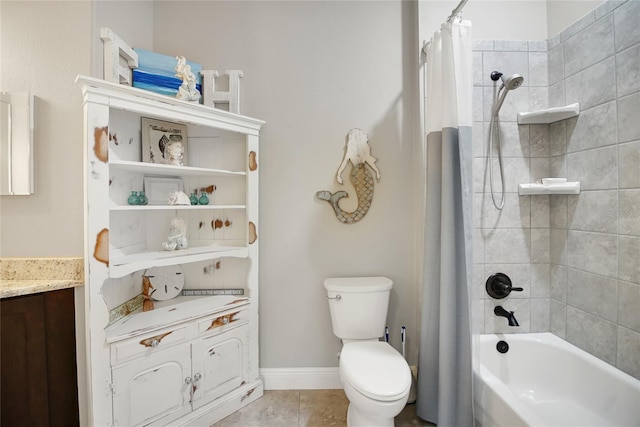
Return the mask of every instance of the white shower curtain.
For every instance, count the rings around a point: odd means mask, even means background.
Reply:
[[[473,425],[473,413],[470,309],[472,276],[472,207],[473,185],[472,162],[472,77],[471,22],[455,19],[450,23],[444,23],[431,40],[427,50],[426,84],[427,140],[425,236],[424,247],[425,252],[423,276],[418,388],[417,393],[417,415],[442,427],[464,427]]]

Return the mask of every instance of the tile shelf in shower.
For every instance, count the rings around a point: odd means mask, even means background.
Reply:
[[[548,124],[578,116],[580,111],[579,103],[575,103],[560,107],[555,107],[532,112],[521,112],[517,114],[517,121],[519,125],[532,124]]]
[[[531,183],[519,184],[519,195],[572,195],[580,193],[580,182],[566,182],[562,183],[553,184]]]

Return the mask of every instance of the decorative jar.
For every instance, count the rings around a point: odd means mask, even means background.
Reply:
[[[204,191],[198,201],[200,205],[208,205],[209,201],[209,198],[208,198],[206,193]]]
[[[135,191],[131,191],[131,195],[128,197],[127,201],[129,205],[140,205],[140,200],[137,192]]]

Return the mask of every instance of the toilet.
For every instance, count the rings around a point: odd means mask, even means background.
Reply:
[[[390,345],[379,339],[384,333],[390,292],[393,282],[387,277],[350,277],[346,278],[329,278],[324,281],[328,299],[334,335],[341,339],[343,346],[339,356],[339,372],[345,393],[350,403],[348,408],[347,423],[348,427],[394,427],[394,417],[400,413],[407,402],[411,385],[411,374],[409,366],[403,356]]]

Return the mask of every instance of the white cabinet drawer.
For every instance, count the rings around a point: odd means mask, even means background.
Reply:
[[[248,306],[241,306],[205,317],[197,321],[197,332],[198,336],[221,333],[225,331],[247,323],[249,320],[249,313]]]
[[[153,332],[133,338],[111,344],[111,360],[112,366],[135,357],[147,356],[151,355],[178,344],[188,341],[192,329],[189,324],[183,326],[175,327]]]

